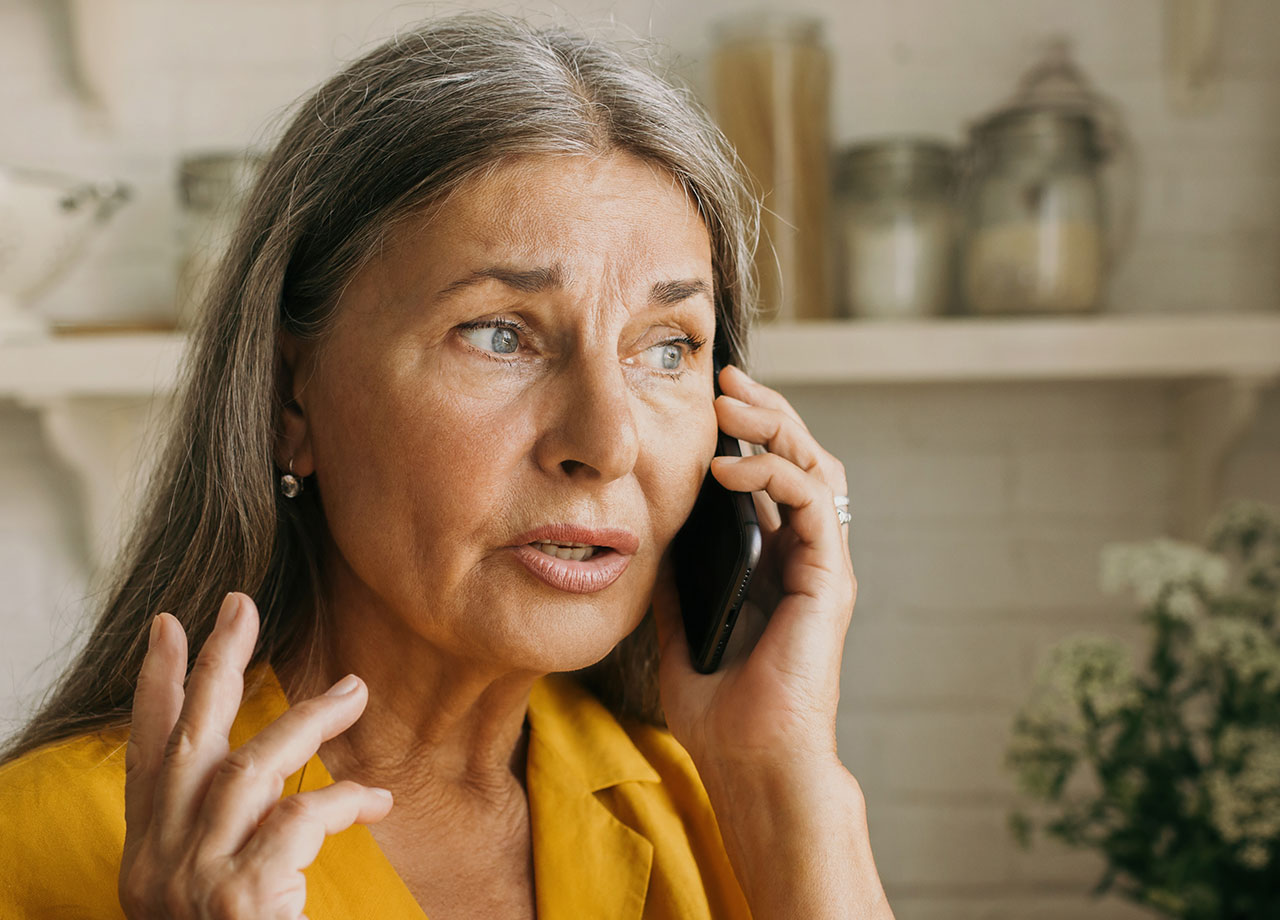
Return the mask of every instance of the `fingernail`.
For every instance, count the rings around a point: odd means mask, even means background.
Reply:
[[[389,801],[393,798],[392,793],[387,789],[380,787],[368,787],[371,791],[380,797]]]
[[[355,690],[359,682],[357,677],[353,674],[349,674],[334,684],[325,694],[331,696],[340,696],[348,694]]]
[[[736,398],[727,394],[723,394],[718,398],[730,404],[737,406],[747,406],[748,404],[742,400]]]
[[[746,457],[736,456],[717,456],[712,459],[712,464],[727,465],[733,465],[747,459]]]
[[[736,373],[749,380],[752,379],[742,368],[736,365],[726,365],[733,369]]]
[[[149,631],[148,646],[148,651],[154,646],[161,628],[161,615],[157,614],[152,620]]]
[[[233,623],[239,610],[240,605],[238,595],[234,592],[229,592],[224,598],[215,624],[215,628],[221,628]]]

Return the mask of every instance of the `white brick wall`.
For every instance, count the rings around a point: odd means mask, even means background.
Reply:
[[[1102,874],[1100,858],[1041,841],[1029,854],[1018,849],[1004,828],[1014,789],[1001,764],[1012,716],[1052,644],[1080,631],[1117,637],[1136,650],[1146,637],[1127,600],[1102,594],[1097,585],[1100,546],[1109,541],[1144,539],[1167,530],[1173,465],[1172,388],[1158,383],[1132,383],[794,388],[786,393],[817,434],[847,465],[855,521],[851,541],[859,583],[858,605],[846,645],[839,726],[841,754],[867,791],[875,855],[899,918],[959,917],[1096,916],[1120,920],[1150,915],[1111,895],[1094,904],[1085,894]],[[1225,471],[1226,494],[1275,499],[1280,492],[1280,390],[1265,394],[1258,421]]]
[[[899,920],[1134,918],[1150,916],[1112,897],[1094,906],[1083,894],[1100,873],[1097,858],[1043,845],[1026,855],[1016,850],[1004,827],[1012,788],[1000,765],[1007,728],[1045,650],[1066,634],[1086,630],[1139,640],[1127,602],[1097,589],[1098,550],[1107,541],[1145,538],[1164,531],[1171,517],[1171,388],[1160,383],[995,385],[794,388],[786,393],[849,472],[859,601],[845,654],[840,729],[841,754],[868,792],[873,846]],[[983,0],[811,0],[805,6],[828,18],[830,46],[839,53],[833,117],[841,142],[897,130],[959,137],[965,121],[1002,101],[1046,34],[1064,29],[1075,37],[1082,66],[1126,110],[1143,159],[1142,212],[1138,241],[1113,286],[1112,308],[1127,311],[1274,310],[1280,301],[1280,3],[1238,0],[1229,5],[1220,109],[1194,118],[1170,113],[1161,79],[1161,0]],[[176,156],[183,150],[268,140],[284,107],[347,58],[426,11],[463,7],[405,3],[378,7],[355,0],[120,0],[122,82],[130,91],[109,123],[85,114],[69,92],[56,2],[12,0],[0,6],[0,120],[0,161],[130,180],[137,194],[71,277],[38,305],[49,317],[162,316],[171,310],[177,223],[173,178]],[[0,664],[0,731],[24,713],[76,637],[88,584],[72,479],[48,453],[32,415],[0,400],[0,619],[5,635]],[[562,10],[589,23],[608,19],[671,43],[679,70],[704,89],[707,23],[738,4],[621,0],[618,4],[540,0],[525,10]],[[1226,466],[1225,493],[1280,502],[1280,391],[1265,397],[1257,425]]]

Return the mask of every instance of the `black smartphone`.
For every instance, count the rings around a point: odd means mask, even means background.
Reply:
[[[761,554],[761,533],[752,493],[728,490],[708,471],[690,515],[673,541],[672,562],[693,665],[701,673],[711,673],[718,667]],[[717,381],[721,368],[728,363],[728,350],[718,342],[713,351],[714,395],[722,395]],[[741,456],[740,441],[719,431],[717,455]]]

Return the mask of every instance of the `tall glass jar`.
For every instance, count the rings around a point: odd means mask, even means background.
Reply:
[[[968,312],[979,314],[1039,313],[1084,313],[1099,308],[1106,255],[1103,191],[1097,175],[1101,157],[1090,118],[1080,114],[1046,111],[1012,111],[982,126],[975,133],[970,174],[965,195],[966,226],[962,267],[962,287]]]
[[[180,230],[181,253],[178,276],[176,325],[182,330],[194,326],[217,265],[229,243],[238,221],[243,201],[257,176],[264,157],[252,151],[220,151],[188,155],[180,161],[178,178],[179,194],[182,210]]]
[[[860,318],[902,318],[938,315],[947,311],[953,282],[954,215],[953,194],[955,153],[949,145],[929,140],[904,138],[864,143],[846,149],[837,160],[836,183],[839,297],[841,315]]]
[[[829,109],[831,60],[822,40],[822,21],[806,16],[772,12],[735,17],[715,25],[712,67],[715,107],[720,127],[736,149],[756,189],[763,195],[761,238],[756,254],[762,321],[830,318],[834,313],[830,292],[829,223],[830,173]]]

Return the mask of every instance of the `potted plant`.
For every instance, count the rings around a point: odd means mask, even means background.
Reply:
[[[1055,645],[1038,673],[1031,696],[1017,713],[1006,755],[1022,797],[1010,817],[1010,827],[1022,848],[1030,848],[1036,829],[1069,845],[1099,851],[1107,862],[1094,896],[1111,890],[1168,916],[1187,920],[1280,917],[1280,511],[1257,502],[1237,502],[1223,510],[1210,527],[1205,546],[1164,538],[1142,543],[1114,543],[1103,547],[1101,572],[1104,591],[1132,590],[1141,606],[1139,617],[1150,629],[1146,661],[1135,666],[1128,646],[1113,638],[1080,634]]]

